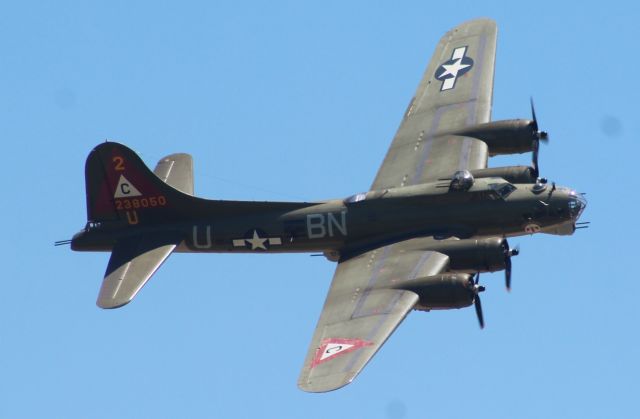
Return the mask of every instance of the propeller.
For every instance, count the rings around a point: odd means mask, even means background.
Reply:
[[[549,134],[545,131],[540,131],[538,124],[534,104],[532,96],[530,99],[532,118],[532,122],[531,124],[533,140],[532,147],[533,156],[532,157],[532,165],[535,173],[535,177],[538,178],[540,174],[538,162],[539,146],[541,141],[547,143],[549,139]]]
[[[520,252],[519,246],[514,247],[516,248],[511,249],[506,239],[505,238],[502,245],[504,253],[505,261],[505,280],[507,292],[511,290],[512,267],[511,256],[517,256]]]
[[[471,289],[474,294],[474,305],[475,309],[478,319],[481,330],[484,328],[484,319],[483,315],[481,302],[480,298],[479,293],[485,291],[485,287],[479,284],[479,280],[480,274],[476,273],[475,277],[475,281],[470,278],[469,280],[471,287]]]

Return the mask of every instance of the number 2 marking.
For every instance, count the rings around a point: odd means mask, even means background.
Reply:
[[[115,156],[114,158],[113,156],[112,162],[115,163],[115,171],[123,171],[125,170],[124,163],[124,159],[120,156]]]

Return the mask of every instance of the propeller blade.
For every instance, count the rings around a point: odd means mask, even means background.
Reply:
[[[507,255],[505,266],[505,277],[506,287],[507,291],[511,292],[511,284],[512,270],[512,266],[511,257]]]
[[[532,127],[536,133],[537,131],[538,133],[538,125],[535,111],[534,102],[532,97],[530,97],[531,114],[532,114],[533,125]]]
[[[531,124],[533,140],[532,147],[533,156],[532,157],[532,166],[534,170],[536,179],[540,174],[538,159],[540,141],[547,143],[549,139],[549,134],[545,131],[540,131],[535,110],[534,102],[532,97],[530,97],[530,102],[532,118],[532,124]]]
[[[536,115],[535,110],[533,99],[534,98],[530,97],[531,110],[533,123],[532,124],[532,128],[535,136],[536,136],[538,140],[542,140],[543,142],[547,142],[548,140],[548,133],[545,131],[540,131]]]
[[[484,327],[484,321],[482,308],[481,301],[479,295],[476,295],[474,301],[475,310],[477,315],[480,327],[482,330]]]
[[[512,263],[511,259],[513,256],[517,256],[520,252],[518,245],[514,249],[510,248],[508,241],[504,238],[502,242],[502,247],[504,256],[505,270],[505,280],[507,292],[511,290],[512,267]]]
[[[471,292],[473,292],[473,297],[474,297],[473,301],[475,309],[481,329],[485,328],[484,327],[484,320],[480,298],[478,294],[485,291],[485,287],[478,284],[480,275],[479,271],[475,275],[475,280],[471,278],[469,279],[470,287]]]
[[[540,143],[538,139],[533,140],[532,149],[532,166],[534,171],[534,175],[536,179],[539,178],[540,174],[539,166],[538,161],[539,149],[539,145]]]

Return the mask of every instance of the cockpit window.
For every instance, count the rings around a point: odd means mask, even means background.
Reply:
[[[344,202],[348,204],[355,203],[362,201],[364,201],[366,198],[366,193],[359,193],[346,198],[344,201]]]
[[[489,187],[497,193],[500,197],[500,198],[504,199],[510,195],[513,191],[517,189],[513,184],[507,183],[501,183],[497,184],[489,184]]]

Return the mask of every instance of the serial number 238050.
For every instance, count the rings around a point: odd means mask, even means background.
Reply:
[[[147,197],[149,198],[117,199],[115,200],[116,210],[125,210],[163,206],[167,204],[166,196],[160,195],[159,196]]]

